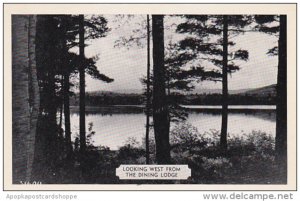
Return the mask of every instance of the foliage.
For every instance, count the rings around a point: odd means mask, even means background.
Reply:
[[[88,106],[97,106],[116,105],[142,105],[144,102],[144,97],[140,94],[129,94],[112,92],[108,92],[102,91],[104,92],[87,92],[86,95],[85,99],[87,107]],[[79,105],[79,94],[75,94],[75,96],[71,98],[70,102],[72,106]],[[120,111],[123,111],[120,109],[119,107]]]
[[[200,68],[203,72],[197,75],[199,80],[206,80],[221,81],[221,77],[222,73],[220,69],[223,67],[223,63],[222,56],[223,52],[222,48],[223,42],[222,34],[223,24],[223,16],[209,15],[196,16],[192,15],[182,15],[185,21],[177,26],[177,32],[183,34],[187,34],[188,36],[179,42],[179,49],[193,55],[186,57],[178,56],[173,60],[180,60],[182,64],[187,64],[193,60],[193,65],[190,65],[192,71],[196,68]],[[229,34],[230,32],[229,39],[239,34],[244,33],[243,28],[250,24],[252,21],[250,16],[240,15],[232,15],[228,16]],[[228,72],[232,73],[240,69],[235,61],[238,60],[247,61],[249,56],[247,50],[243,50],[239,50],[228,52]],[[229,40],[228,42],[228,46],[235,46],[234,42]],[[203,66],[212,66],[209,68],[203,68]]]
[[[92,138],[95,134],[95,131],[93,131],[93,122],[89,122],[88,125],[88,132],[86,136],[86,142],[87,146],[92,146],[92,145],[94,142]]]
[[[129,94],[112,92],[86,92],[86,106],[95,106],[118,105],[144,105],[146,100],[145,99],[145,95],[134,93]],[[171,114],[169,115],[173,116],[174,111],[174,117],[175,118],[171,117],[171,120],[175,122],[176,120],[175,116],[175,112],[179,112],[183,110],[180,105],[221,105],[222,101],[222,95],[218,93],[205,93],[201,94],[195,93],[190,93],[186,94],[173,92],[169,97],[169,101],[171,109]],[[260,92],[260,91],[255,92],[255,91],[236,94],[229,94],[228,99],[229,105],[272,105],[276,104],[276,85],[272,85],[265,90]],[[74,106],[79,105],[79,96],[80,95],[76,94],[70,98],[70,104]],[[176,117],[178,118],[185,117],[183,113],[178,113]],[[174,110],[172,108],[173,106]]]
[[[137,140],[136,138],[132,137],[130,138],[128,138],[124,146],[120,147],[118,152],[118,156],[117,156],[120,161],[121,164],[144,164],[146,159],[145,158],[145,153],[144,149],[140,148],[140,144]]]
[[[266,33],[272,35],[279,36],[279,16],[277,15],[255,15],[254,18],[256,23],[255,29],[261,32]],[[274,47],[268,50],[267,54],[271,56],[277,56],[278,54],[278,46],[274,46]]]
[[[229,159],[222,157],[212,158],[202,157],[203,163],[202,161],[202,166],[204,170],[216,177],[221,177],[225,175],[225,174],[231,170],[232,164],[229,160]]]
[[[132,28],[131,31],[130,35],[122,35],[115,41],[114,46],[116,48],[122,48],[124,47],[128,49],[133,48],[131,47],[144,48],[146,45],[147,31],[147,23],[146,16],[144,15],[116,15],[114,21],[114,22],[119,24],[116,28],[120,33],[122,31],[122,27],[128,27]],[[132,21],[136,21],[133,24]]]
[[[273,177],[278,170],[274,162],[274,137],[260,131],[253,131],[250,133],[242,133],[230,136],[228,140],[228,152],[225,156],[224,153],[220,152],[218,144],[220,132],[213,130],[200,134],[196,128],[186,123],[181,123],[174,126],[171,132],[171,147],[172,164],[188,164],[192,171],[192,176],[190,179],[181,181],[170,181],[171,183],[208,184],[243,184],[276,183],[281,183],[281,181]],[[121,164],[145,164],[145,152],[144,141],[142,145],[134,138],[129,138],[121,148],[117,151],[112,151],[106,148],[87,149],[86,159],[86,163],[88,171],[84,177],[85,183],[136,183],[131,181],[120,181],[115,175],[115,169]],[[154,153],[155,143],[152,131],[150,132],[150,164],[154,164],[155,160]],[[160,182],[158,181],[152,181],[142,180],[137,183],[149,184]],[[74,177],[72,181],[74,184]]]
[[[59,108],[63,100],[64,91],[61,79],[66,72],[70,75],[78,73],[78,69],[82,63],[79,56],[71,51],[71,48],[78,44],[77,40],[78,30],[78,16],[66,15],[38,15],[38,19],[36,39],[37,56],[38,78],[41,96],[41,111],[45,113],[54,112]],[[92,39],[104,37],[106,32],[109,31],[106,20],[101,16],[91,16],[85,19],[86,29],[86,39]],[[112,79],[100,73],[96,65],[97,57],[90,58],[85,58],[84,62],[86,71],[90,75],[94,78],[106,82],[112,82]],[[75,84],[70,83],[70,87]]]
[[[228,138],[228,151],[225,155],[219,148],[218,144],[219,132],[209,132],[201,135],[192,127],[188,125],[182,125],[173,130],[177,139],[182,139],[174,141],[183,148],[179,151],[172,150],[172,158],[176,163],[183,164],[188,164],[192,169],[192,180],[188,182],[203,183],[240,183],[268,181],[273,180],[269,171],[271,169],[277,171],[276,167],[274,164],[274,138],[267,134],[259,131],[254,131],[249,134],[240,134],[239,137],[233,135]],[[196,147],[192,147],[197,141],[204,142]]]

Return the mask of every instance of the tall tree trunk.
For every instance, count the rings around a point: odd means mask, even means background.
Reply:
[[[38,181],[47,182],[47,179],[53,175],[53,166],[55,166],[59,150],[53,147],[57,147],[57,128],[56,115],[57,109],[55,88],[56,86],[54,75],[55,75],[55,62],[56,54],[54,53],[55,49],[55,43],[53,42],[55,26],[53,22],[53,16],[41,15],[37,15],[35,46],[37,71],[37,77],[39,82],[40,94],[40,111],[38,116],[36,141],[35,145],[34,168],[34,180]]]
[[[167,101],[168,99],[167,105],[170,105],[171,103],[171,93],[170,82],[171,78],[170,73],[171,75],[170,70],[171,70],[170,68],[172,67],[169,67],[169,70],[168,68],[166,73],[167,75]],[[168,115],[168,125],[170,131],[171,120],[170,113]],[[169,110],[167,111],[170,112]]]
[[[35,55],[35,42],[36,20],[36,16],[20,15],[12,15],[12,68],[13,90],[12,89],[13,111],[13,133],[12,137],[13,143],[13,183],[18,183],[28,181],[30,181],[32,176],[32,168],[34,153],[36,130],[39,107],[39,93],[36,68]]]
[[[65,21],[66,21],[68,16],[64,16],[62,22],[62,33],[63,31],[62,36],[63,36],[62,41],[63,59],[63,66],[64,78],[63,89],[64,95],[63,100],[64,100],[63,104],[64,106],[65,134],[66,141],[67,151],[69,157],[72,151],[71,133],[70,124],[70,105],[69,101],[70,91],[70,71],[69,62],[67,57],[68,53],[67,42],[66,36],[67,32],[66,27],[67,25]]]
[[[70,85],[69,76],[70,78],[69,72],[65,72],[64,79],[64,111],[65,129],[65,136],[67,145],[67,149],[68,155],[72,150],[71,134],[70,123],[70,111],[69,94]]]
[[[149,164],[150,153],[149,150],[149,139],[150,121],[150,22],[149,15],[147,15],[147,93],[146,91],[147,95],[146,112],[146,138],[145,136],[146,143],[145,141],[146,147],[146,164]]]
[[[223,19],[223,59],[222,78],[222,118],[221,133],[220,146],[223,151],[227,151],[227,135],[228,115],[228,77],[227,73],[228,67],[228,16],[224,14]]]
[[[62,102],[60,106],[59,117],[59,128],[62,128],[62,124],[63,114],[63,104]],[[62,133],[61,130],[59,134],[60,136],[61,137],[62,137]],[[62,81],[63,83],[63,80]]]
[[[60,105],[59,118],[59,127],[60,131],[59,132],[59,137],[63,137],[62,123],[63,119],[63,101],[64,101],[63,99]],[[62,74],[61,79],[61,90],[64,90],[64,77]],[[60,95],[63,97],[63,94]]]
[[[35,146],[35,142],[37,130],[37,124],[39,112],[40,102],[39,86],[38,84],[37,73],[36,58],[35,49],[36,27],[36,23],[37,19],[36,16],[31,15],[30,17],[29,15],[29,33],[28,31],[29,39],[29,53],[28,51],[29,57],[29,80],[30,84],[29,89],[29,93],[30,115],[30,129],[28,142],[27,144],[28,148],[27,175],[26,173],[27,180],[26,178],[27,181],[31,180],[32,176],[33,165]]]
[[[277,111],[276,118],[276,143],[275,147],[277,164],[279,165],[282,175],[286,180],[287,168],[287,29],[287,15],[280,15],[280,22],[279,41],[278,48],[279,46],[278,65],[277,88],[277,106],[276,113]]]
[[[84,15],[79,15],[79,52],[81,60],[80,70],[79,75],[80,73],[80,149],[81,153],[84,153],[86,148],[86,138],[85,133],[86,132],[85,125],[85,74],[84,57],[85,59],[84,50]]]
[[[166,95],[165,78],[166,80],[164,61],[164,36],[163,15],[152,15],[152,22],[153,44],[153,105],[153,113],[154,129],[156,145],[156,158],[158,164],[165,164],[170,163],[170,155],[169,132],[169,117],[168,110],[166,102]]]

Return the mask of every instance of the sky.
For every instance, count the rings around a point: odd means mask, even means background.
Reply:
[[[97,67],[100,72],[114,79],[113,83],[105,83],[101,81],[93,79],[87,75],[86,80],[86,91],[109,91],[129,93],[138,93],[142,91],[142,86],[140,79],[146,75],[146,66],[147,52],[146,47],[138,47],[134,46],[130,48],[122,47],[115,47],[116,41],[123,37],[127,37],[132,34],[134,30],[141,27],[140,23],[146,16],[136,16],[129,22],[123,19],[117,22],[115,16],[109,15],[105,15],[108,21],[108,26],[111,30],[106,37],[89,41],[85,51],[87,57],[98,55],[99,59],[96,64]],[[228,79],[229,90],[233,90],[264,87],[276,83],[278,58],[274,56],[265,55],[268,50],[276,45],[278,39],[274,36],[261,33],[250,32],[237,36],[233,39],[236,44],[234,49],[246,49],[249,53],[249,61],[240,63],[240,70],[230,75]],[[171,40],[175,42],[184,36],[174,33],[174,26],[171,25],[180,21],[180,19],[173,19],[165,17],[165,27],[172,27],[165,31],[165,41]],[[217,83],[210,81],[204,81],[196,85],[196,90],[207,89],[221,89],[221,83]],[[141,43],[145,43],[147,39],[141,39]],[[142,34],[147,30],[141,29]]]

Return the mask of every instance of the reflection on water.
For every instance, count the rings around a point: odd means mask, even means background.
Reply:
[[[89,123],[93,122],[93,129],[96,133],[93,138],[95,147],[101,145],[110,147],[110,149],[115,150],[124,144],[129,137],[135,137],[140,143],[145,134],[145,124],[146,120],[142,107],[125,107],[119,106],[117,107],[91,108],[87,108],[86,119],[87,129]],[[250,133],[254,130],[258,131],[259,130],[275,136],[276,122],[276,114],[274,110],[251,110],[239,111],[232,110],[228,116],[228,133],[231,135],[238,135],[242,133]],[[198,110],[188,109],[189,116],[187,122],[194,126],[198,129],[199,133],[203,133],[212,130],[220,130],[221,126],[221,117],[220,110]],[[71,108],[71,125],[73,139],[79,132],[79,115],[77,109]]]

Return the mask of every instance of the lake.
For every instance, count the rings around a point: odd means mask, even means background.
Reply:
[[[119,147],[124,145],[128,138],[133,137],[140,143],[145,135],[145,127],[146,117],[141,106],[112,106],[108,107],[86,107],[86,128],[88,134],[88,128],[90,123],[93,123],[92,130],[96,133],[92,138],[94,146],[107,146],[112,150],[117,150]],[[276,120],[275,106],[229,106],[228,125],[228,131],[229,135],[240,135],[242,132],[247,134],[253,131],[261,131],[271,135],[275,136]],[[197,128],[200,134],[211,130],[215,130],[219,131],[221,127],[221,113],[220,106],[183,106],[189,115],[186,122]],[[71,107],[71,122],[72,138],[74,139],[79,132],[79,115],[77,107]]]

